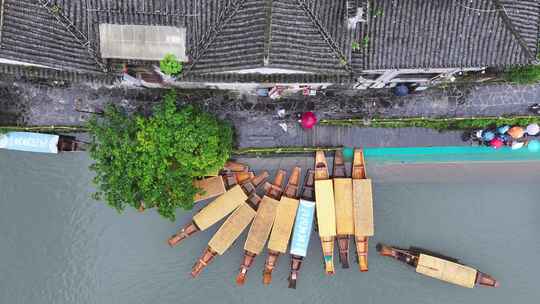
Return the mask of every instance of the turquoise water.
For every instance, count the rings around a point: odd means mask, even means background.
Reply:
[[[524,148],[517,150],[512,150],[508,147],[504,147],[500,149],[495,149],[490,147],[456,146],[449,146],[447,147],[416,147],[394,148],[365,148],[365,153],[366,161],[373,161],[387,163],[408,163],[412,164],[417,163],[440,163],[457,162],[480,161],[531,161],[540,160],[540,152],[531,152]]]

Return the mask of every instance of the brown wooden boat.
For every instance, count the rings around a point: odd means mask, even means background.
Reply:
[[[203,231],[210,227],[228,215],[232,212],[248,199],[249,196],[256,191],[256,188],[266,180],[268,176],[268,172],[265,171],[259,175],[253,178],[233,187],[210,203],[193,216],[192,221],[179,230],[178,232],[169,238],[168,243],[171,247],[177,245],[184,240],[199,231]]]
[[[341,150],[336,151],[334,159],[333,172],[334,199],[335,203],[336,227],[337,239],[339,250],[339,258],[342,268],[349,268],[349,238],[354,235],[353,201],[352,179],[347,177],[346,169],[343,154]]]
[[[373,203],[372,184],[371,180],[367,178],[365,164],[363,149],[355,149],[352,170],[353,192],[353,204],[354,230],[359,267],[362,272],[368,271],[368,243],[369,237],[374,235],[374,226]]]
[[[299,202],[298,198],[298,194],[301,170],[301,167],[295,167],[292,172],[279,203],[277,208],[274,222],[268,243],[268,255],[265,264],[263,274],[263,284],[270,284],[272,279],[272,271],[276,266],[280,254],[286,253],[288,245],[291,235]]]
[[[336,224],[335,207],[333,186],[333,182],[329,175],[329,171],[326,159],[323,151],[316,151],[315,168],[315,188],[316,212],[318,227],[318,232],[321,240],[325,269],[326,274],[331,275],[335,273],[333,260],[334,246],[334,242],[336,235]]]
[[[236,281],[238,285],[244,285],[247,275],[247,274],[257,255],[261,253],[269,237],[275,218],[280,199],[283,191],[282,184],[286,176],[286,171],[279,170],[274,180],[273,184],[266,183],[265,186],[266,193],[259,204],[257,212],[249,230],[244,247],[244,257],[237,276]]]
[[[215,256],[224,254],[236,240],[252,221],[256,214],[257,205],[261,202],[261,198],[254,192],[252,192],[246,201],[239,206],[226,220],[210,240],[208,246],[193,267],[191,274],[193,278],[197,277],[200,273],[208,264],[212,262]]]
[[[457,259],[448,257],[426,250],[420,248],[412,247],[408,249],[404,249],[378,244],[377,249],[380,255],[394,258],[406,264],[415,268],[416,272],[424,275],[467,288],[472,288],[476,286],[495,287],[499,287],[499,282],[492,277],[473,268],[460,263]]]
[[[314,177],[315,173],[313,169],[309,169],[304,180],[304,184],[300,195],[301,199],[298,207],[291,244],[291,259],[289,281],[289,288],[295,289],[300,269],[304,258],[307,254],[312,229],[315,206],[315,191],[314,187],[315,181]]]

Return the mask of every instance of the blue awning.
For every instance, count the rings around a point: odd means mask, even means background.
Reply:
[[[35,133],[25,132],[9,132],[5,134],[0,134],[0,148],[11,150],[15,150],[31,152],[48,153],[58,153],[58,149],[57,145],[59,140],[59,136],[55,135]]]

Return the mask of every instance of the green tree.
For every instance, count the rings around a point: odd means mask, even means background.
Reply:
[[[138,209],[144,203],[145,208],[156,208],[161,215],[171,220],[175,219],[176,208],[191,209],[193,205],[193,198],[198,190],[191,184],[194,178],[205,176],[220,169],[229,157],[232,149],[232,130],[229,125],[193,106],[188,106],[178,109],[176,105],[176,93],[170,92],[165,97],[162,104],[156,107],[152,115],[148,117],[137,115],[127,115],[117,107],[111,106],[107,108],[103,117],[93,119],[89,124],[92,136],[90,155],[96,162],[90,167],[96,174],[94,181],[98,188],[95,199],[105,199],[109,205],[122,212],[128,205]]]
[[[540,65],[527,65],[529,66],[516,67],[509,70],[505,72],[504,77],[508,81],[518,84],[534,84],[540,82]]]
[[[183,64],[177,58],[174,54],[166,54],[164,58],[160,61],[160,68],[163,73],[173,76],[181,73],[183,69]]]

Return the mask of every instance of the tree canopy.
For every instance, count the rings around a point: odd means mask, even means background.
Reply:
[[[129,115],[116,106],[108,106],[103,117],[95,117],[89,124],[92,136],[90,155],[96,162],[90,167],[96,174],[94,181],[98,188],[96,199],[105,199],[108,204],[122,212],[128,205],[138,209],[144,203],[144,208],[156,208],[161,215],[171,220],[175,219],[176,208],[191,209],[193,205],[193,198],[198,190],[191,184],[194,178],[206,176],[221,169],[229,157],[232,149],[232,130],[229,125],[193,106],[177,107],[175,92],[168,92],[161,105],[155,108],[151,116]]]
[[[177,58],[174,54],[166,54],[164,58],[160,61],[160,70],[165,74],[173,76],[181,73],[183,69],[183,64]]]

